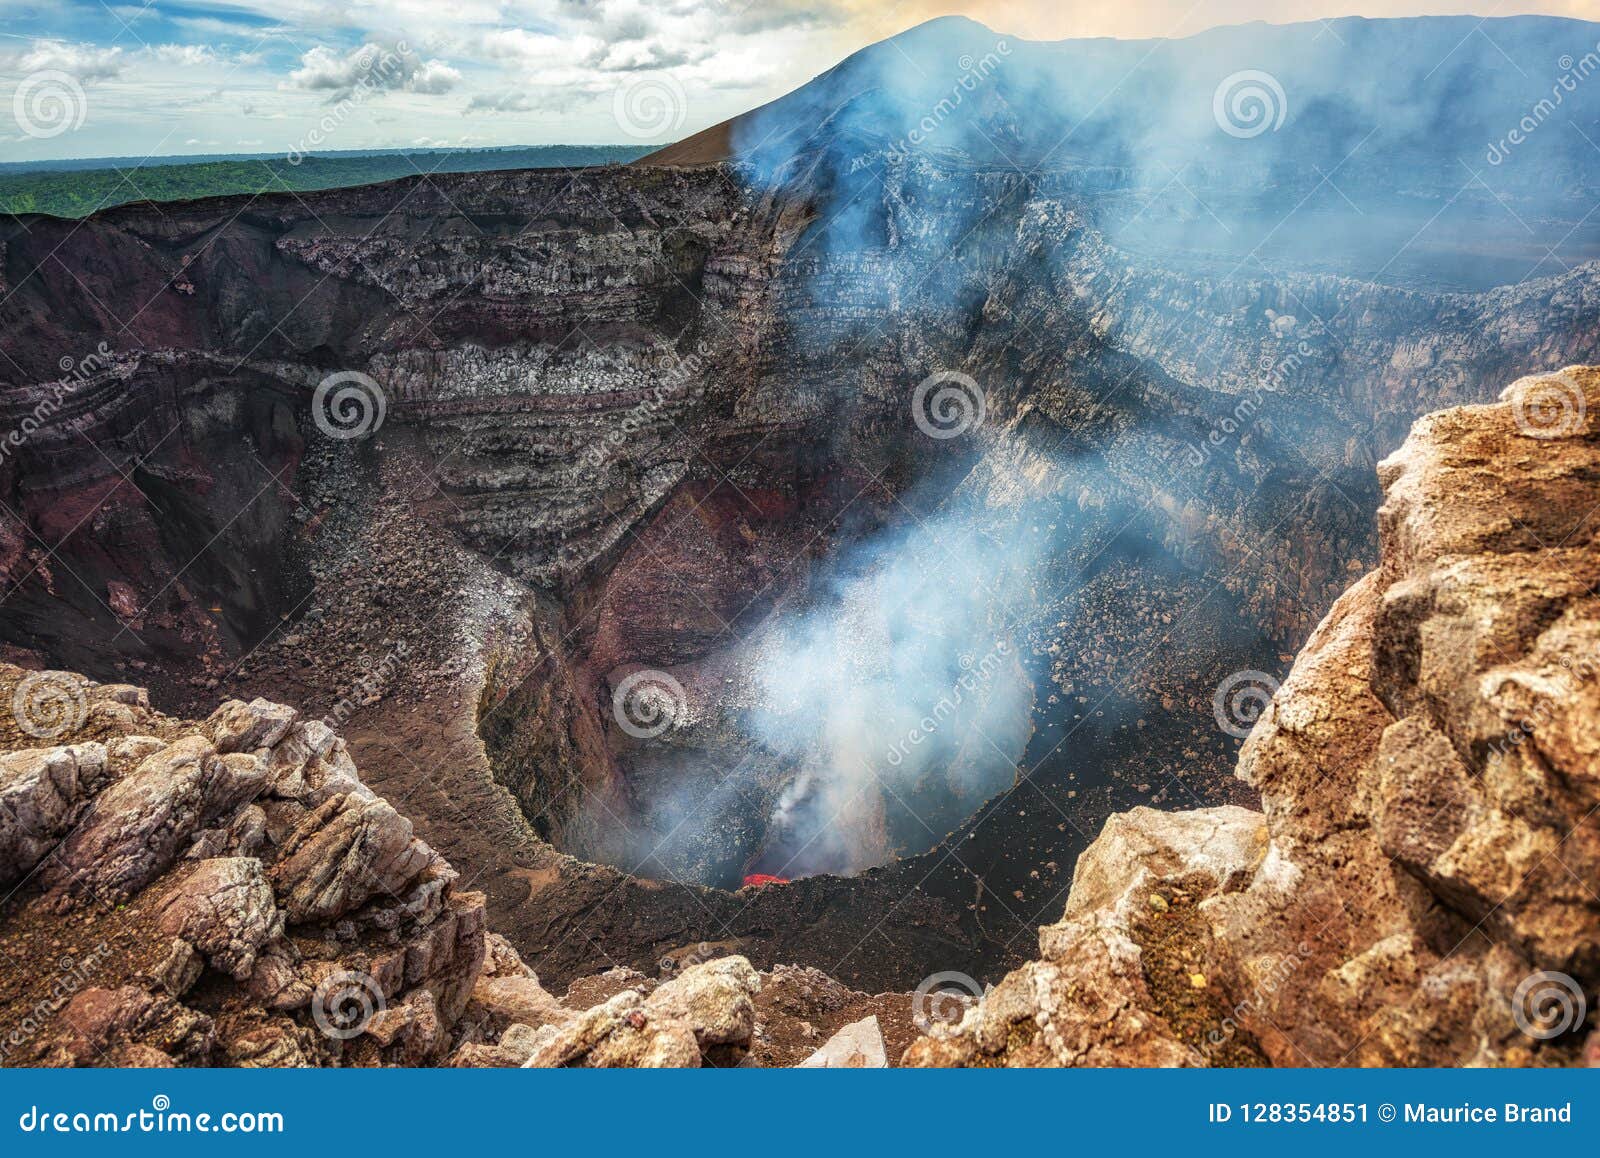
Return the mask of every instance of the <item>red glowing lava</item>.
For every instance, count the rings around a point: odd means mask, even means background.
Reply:
[[[747,887],[763,887],[776,884],[780,885],[789,883],[788,879],[773,875],[758,873],[747,874],[743,879],[743,885]]]

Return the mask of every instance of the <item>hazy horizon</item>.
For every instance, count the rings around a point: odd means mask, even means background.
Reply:
[[[1431,1],[1338,7],[1313,0],[1232,0],[1045,3],[831,0],[596,0],[462,0],[446,15],[387,0],[336,13],[318,0],[152,0],[107,6],[96,0],[0,0],[0,92],[10,93],[11,118],[0,122],[0,162],[25,162],[572,145],[665,145],[794,90],[862,47],[939,16],[964,15],[1017,38],[1182,38],[1228,24],[1428,15],[1600,17],[1600,0],[1548,0],[1525,9]]]

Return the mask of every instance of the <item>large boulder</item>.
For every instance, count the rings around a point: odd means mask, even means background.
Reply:
[[[414,837],[411,823],[380,798],[337,793],[312,811],[285,840],[270,877],[291,922],[327,922],[347,914],[375,896],[398,897],[438,859],[428,846]]]
[[[232,814],[262,791],[266,783],[266,763],[254,754],[219,754],[208,739],[197,735],[184,738],[144,758],[133,772],[99,794],[81,825],[62,843],[41,874],[48,885],[73,893],[91,893],[107,901],[122,899],[144,888],[167,870],[195,833]]]
[[[907,1051],[909,1065],[1146,1064],[1417,1065],[1580,1064],[1586,999],[1600,984],[1600,853],[1600,743],[1594,728],[1600,709],[1600,521],[1589,517],[1600,495],[1600,370],[1578,367],[1515,382],[1495,405],[1446,410],[1419,420],[1403,447],[1378,467],[1387,498],[1379,517],[1382,564],[1340,598],[1310,639],[1241,751],[1238,774],[1261,793],[1262,814],[1231,808],[1165,816],[1142,809],[1112,820],[1079,863],[1064,919],[1041,932],[1040,958],[1007,977],[953,1030],[935,1030]]]

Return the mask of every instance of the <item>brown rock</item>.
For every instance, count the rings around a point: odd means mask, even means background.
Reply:
[[[108,900],[137,892],[167,869],[193,834],[249,802],[265,785],[265,764],[253,755],[219,755],[205,738],[192,735],[146,758],[135,771],[99,794],[86,820],[65,840],[41,874],[48,886],[74,893],[93,892]]]
[[[251,975],[259,947],[282,932],[282,923],[260,861],[250,858],[235,857],[204,860],[158,903],[157,922],[162,931],[186,941],[205,955],[211,965],[242,981]]]
[[[285,841],[270,876],[280,903],[292,923],[327,922],[347,914],[378,894],[397,898],[437,857],[428,846],[413,837],[412,824],[382,800],[337,793],[308,815]]]

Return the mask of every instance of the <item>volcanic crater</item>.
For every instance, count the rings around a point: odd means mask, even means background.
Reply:
[[[586,170],[424,176],[366,188],[117,208],[80,221],[0,220],[5,426],[57,399],[50,422],[0,464],[3,659],[147,685],[163,711],[202,717],[221,695],[286,701],[342,730],[367,780],[489,899],[490,923],[557,984],[618,963],[647,971],[702,944],[735,949],[757,965],[811,964],[864,990],[906,990],[943,969],[995,980],[1030,954],[1038,925],[1060,912],[1078,855],[1112,815],[1139,804],[1187,808],[1254,801],[1232,772],[1240,738],[1335,595],[1376,563],[1377,463],[1424,411],[1477,400],[1526,367],[1598,360],[1592,266],[1494,288],[1450,283],[1459,248],[1409,282],[1251,266],[1198,247],[1132,255],[1131,172],[1063,165],[1028,172],[966,152],[873,155],[863,168],[839,165],[848,116],[828,139],[791,146],[780,182],[752,156]],[[1180,233],[1185,209],[1152,198],[1150,220]]]

